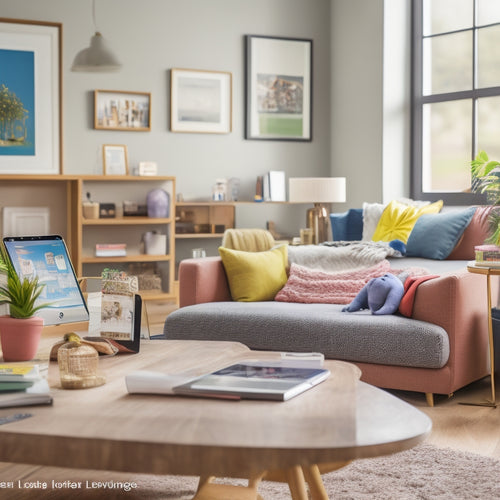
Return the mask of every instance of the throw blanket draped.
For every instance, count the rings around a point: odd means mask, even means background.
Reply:
[[[276,301],[290,302],[311,303],[349,304],[370,279],[381,276],[390,271],[390,264],[386,259],[379,263],[367,268],[334,273],[330,273],[307,268],[296,264],[291,264],[289,279],[285,285],[275,297]]]
[[[288,260],[290,265],[295,264],[312,269],[327,271],[340,271],[357,269],[369,267],[381,262],[388,257],[401,257],[401,253],[394,249],[385,242],[358,241],[356,242],[331,242],[327,244],[319,245],[288,246]]]

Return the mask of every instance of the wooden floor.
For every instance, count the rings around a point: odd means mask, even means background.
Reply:
[[[435,395],[435,407],[428,407],[423,394],[398,391],[389,391],[393,394],[412,404],[428,415],[433,420],[433,429],[427,441],[440,447],[446,447],[493,457],[500,459],[500,392],[498,388],[500,381],[500,376],[498,372],[495,380],[497,389],[496,394],[497,408],[464,405],[459,403],[483,402],[491,398],[490,378],[487,377],[458,391],[450,398],[446,396]]]

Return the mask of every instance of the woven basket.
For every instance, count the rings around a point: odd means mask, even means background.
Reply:
[[[75,342],[68,342],[60,347],[57,354],[60,375],[61,385],[63,389],[78,389],[89,388],[99,386],[105,384],[105,378],[98,373],[98,352],[91,346],[82,344]]]

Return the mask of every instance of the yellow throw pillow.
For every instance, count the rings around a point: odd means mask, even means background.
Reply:
[[[372,241],[383,241],[387,242],[398,239],[406,243],[411,232],[417,220],[422,214],[439,213],[443,205],[443,200],[420,207],[406,205],[393,199],[384,210],[372,237]]]
[[[220,247],[219,251],[228,280],[231,294],[233,300],[248,302],[273,300],[278,291],[284,286],[287,280],[286,268],[288,259],[287,245],[283,245],[270,250],[259,252],[247,252]]]

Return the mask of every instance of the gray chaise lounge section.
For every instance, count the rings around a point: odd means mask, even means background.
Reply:
[[[165,334],[168,339],[217,340],[231,340],[240,342],[253,349],[304,352],[310,352],[312,346],[327,357],[341,360],[420,368],[442,368],[448,360],[450,347],[447,333],[441,326],[396,315],[374,316],[368,310],[348,314],[341,311],[342,305],[285,303],[281,302],[214,302],[184,307],[170,314],[165,322]]]

